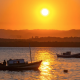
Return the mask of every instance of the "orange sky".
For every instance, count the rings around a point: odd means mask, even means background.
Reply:
[[[18,29],[16,30],[23,29],[31,29],[29,30],[36,29],[52,29],[63,30],[76,29],[80,29],[80,1],[78,0],[0,0],[0,29]],[[50,12],[48,16],[44,17],[45,16],[42,16],[40,12],[42,8],[47,8],[49,11]]]

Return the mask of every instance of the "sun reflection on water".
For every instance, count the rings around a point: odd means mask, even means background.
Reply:
[[[50,67],[50,63],[47,61],[48,62],[44,61],[43,61],[39,69],[40,69],[41,73],[39,74],[41,75],[40,78],[41,80],[45,80],[49,79],[50,80],[50,76],[51,76],[50,72],[51,68]]]
[[[38,51],[35,55],[37,60],[42,60],[41,66],[39,68],[40,72],[40,76],[39,76],[41,80],[51,80],[52,76],[53,77],[51,73],[52,71],[51,63],[55,61],[53,60],[55,60],[53,55],[48,51],[41,50],[43,51]],[[52,57],[53,57],[53,58],[52,59]],[[54,73],[54,72],[53,71],[53,73]]]
[[[49,62],[45,62],[43,61],[41,66],[40,67],[41,72],[42,71],[49,72],[50,68],[49,66]]]

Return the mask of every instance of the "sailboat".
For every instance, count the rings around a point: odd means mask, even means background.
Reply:
[[[30,55],[31,63],[25,62],[24,59],[9,59],[7,62],[7,64],[5,64],[5,60],[2,64],[0,62],[0,70],[37,70],[39,67],[42,61],[43,60],[36,62],[32,62],[31,53],[31,47],[30,49]]]

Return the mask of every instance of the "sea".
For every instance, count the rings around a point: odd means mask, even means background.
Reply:
[[[72,54],[80,53],[80,48],[76,47],[31,47],[31,52],[32,62],[34,62],[42,60],[42,62],[38,70],[30,70],[16,71],[12,71],[4,70],[6,71],[1,70],[0,73],[0,80],[80,80],[80,58],[57,58],[56,54],[60,54],[68,51],[71,51]],[[4,60],[8,61],[6,60],[13,59],[25,59],[25,61],[31,62],[30,57],[30,48],[28,47],[0,47],[0,60],[1,64]],[[67,70],[67,72],[64,72],[64,70]]]

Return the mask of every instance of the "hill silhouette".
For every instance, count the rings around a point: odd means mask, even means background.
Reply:
[[[36,36],[39,37],[80,37],[80,30],[74,30],[76,29],[68,30],[37,30],[39,29],[33,30],[10,30],[0,29],[0,38],[14,39],[28,39]]]

